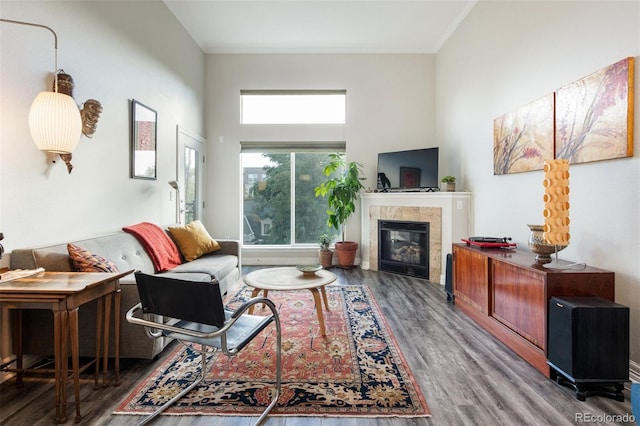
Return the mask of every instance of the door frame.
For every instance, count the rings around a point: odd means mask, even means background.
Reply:
[[[204,178],[205,170],[204,166],[206,154],[206,139],[177,125],[176,130],[176,177],[180,190],[179,210],[180,222],[184,224],[185,214],[185,198],[186,194],[185,187],[184,154],[186,146],[195,150],[198,154],[196,174],[196,200],[198,201],[195,206],[194,217],[201,220],[203,217],[203,210],[206,204],[203,197],[204,191]]]

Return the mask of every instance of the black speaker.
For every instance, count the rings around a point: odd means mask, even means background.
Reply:
[[[445,287],[445,291],[447,295],[447,300],[454,302],[453,285],[452,280],[453,279],[452,274],[452,254],[450,253],[446,255]]]
[[[549,302],[548,317],[548,363],[551,368],[551,377],[563,384],[569,384],[576,390],[578,399],[584,401],[587,396],[594,395],[608,396],[621,401],[625,400],[621,392],[625,382],[629,382],[629,308],[625,306],[597,297],[552,297]]]

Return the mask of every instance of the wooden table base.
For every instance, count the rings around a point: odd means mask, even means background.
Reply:
[[[324,286],[319,289],[317,288],[310,288],[306,289],[312,293],[314,300],[321,333],[322,336],[326,336],[326,330],[325,326],[321,300],[319,292],[322,294],[322,298],[326,310],[330,311],[329,305]],[[264,297],[268,297],[268,290],[254,289],[252,292],[252,298],[257,297],[262,290]],[[253,313],[254,306],[249,307],[249,314]]]
[[[22,349],[23,335],[22,311],[28,309],[49,309],[53,312],[54,334],[54,381],[56,414],[54,419],[55,423],[66,423],[67,384],[70,377],[73,381],[75,412],[74,422],[80,422],[82,418],[80,407],[80,390],[79,385],[80,373],[95,362],[94,387],[98,389],[98,377],[100,369],[100,358],[101,342],[105,343],[102,358],[103,364],[102,387],[108,386],[107,376],[109,340],[109,330],[112,300],[115,293],[114,314],[115,338],[115,385],[120,385],[119,368],[119,341],[121,293],[118,279],[132,272],[128,271],[123,273],[98,273],[48,272],[35,276],[0,283],[0,306],[4,309],[17,310],[13,333],[16,344],[16,368],[12,369],[3,366],[4,371],[16,372],[16,385],[22,386],[24,373],[33,372],[47,372],[46,369],[25,369],[23,365],[23,353]],[[78,314],[80,306],[92,300],[97,300],[98,305],[96,333],[96,358],[81,368],[79,361],[79,327]],[[71,345],[72,373],[69,377],[68,364],[68,345]]]
[[[268,291],[272,290],[283,291],[289,291],[308,290],[312,293],[314,300],[319,323],[320,331],[323,337],[327,335],[322,308],[321,294],[326,310],[329,311],[329,306],[325,290],[325,286],[334,282],[337,278],[335,274],[324,269],[320,269],[311,273],[301,271],[294,267],[279,267],[256,270],[243,277],[244,283],[253,288],[252,297],[256,297],[263,290],[264,297],[268,297]],[[252,307],[248,313],[252,313]]]

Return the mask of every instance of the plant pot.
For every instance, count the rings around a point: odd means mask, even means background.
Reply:
[[[350,267],[354,265],[355,258],[358,247],[358,243],[353,241],[344,241],[340,242],[335,242],[335,251],[338,258],[338,265],[345,267]]]
[[[319,262],[323,268],[327,268],[332,266],[333,260],[333,251],[326,249],[320,249],[319,251],[318,249],[319,257]]]
[[[455,182],[447,182],[446,184],[447,192],[455,192]]]

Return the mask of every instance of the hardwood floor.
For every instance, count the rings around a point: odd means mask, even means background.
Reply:
[[[576,400],[574,392],[545,377],[482,329],[447,301],[442,286],[420,279],[357,269],[346,270],[333,268],[338,278],[337,284],[363,284],[371,288],[424,394],[432,414],[431,418],[402,419],[396,418],[312,418],[270,417],[266,425],[342,426],[387,425],[567,425],[578,423],[603,424],[624,424],[622,416],[630,417],[629,391],[625,389],[625,403],[602,397],[589,397],[584,403]],[[141,416],[124,416],[111,414],[123,397],[156,366],[157,362],[146,360],[122,360],[122,386],[94,390],[88,375],[81,388],[83,424],[118,425],[132,425],[142,420]],[[43,425],[52,424],[55,410],[52,380],[27,378],[23,388],[17,389],[12,379],[0,384],[0,424],[15,425]],[[254,417],[161,416],[153,425],[201,425],[216,424],[244,426],[253,424]],[[247,273],[256,267],[244,267],[242,273]],[[68,411],[73,413],[73,404],[69,402]]]

